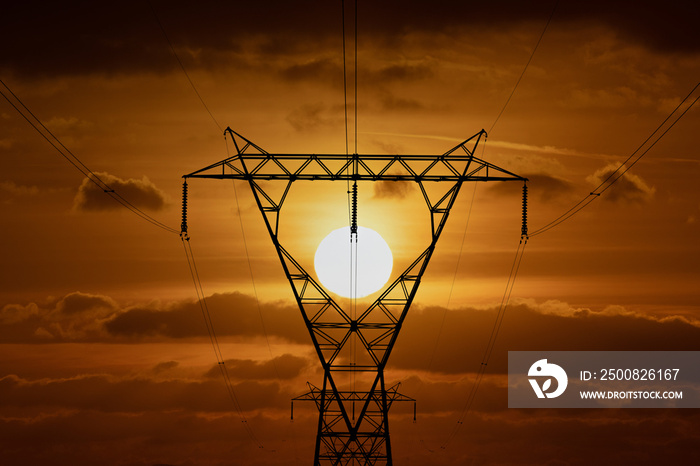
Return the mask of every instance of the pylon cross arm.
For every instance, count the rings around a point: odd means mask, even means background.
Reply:
[[[233,140],[236,152],[233,156],[183,176],[189,178],[237,179],[246,180],[280,180],[293,181],[304,180],[401,181],[429,182],[507,181],[527,179],[473,156],[476,146],[486,134],[483,130],[459,144],[443,154],[435,155],[341,154],[308,154],[268,153],[228,127],[225,134]]]

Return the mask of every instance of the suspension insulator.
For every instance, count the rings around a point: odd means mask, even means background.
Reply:
[[[527,214],[527,200],[528,188],[526,182],[523,186],[522,201],[522,220],[521,237],[528,237]]]
[[[188,187],[186,179],[183,184],[182,197],[182,217],[181,230],[181,234],[187,234],[188,227],[187,224],[187,205]]]
[[[357,221],[357,183],[355,182],[352,189],[352,210],[351,231],[351,235],[354,234],[356,235],[358,230]]]

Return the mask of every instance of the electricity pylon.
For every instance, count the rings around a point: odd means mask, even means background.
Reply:
[[[270,154],[228,127],[225,131],[232,139],[237,154],[219,162],[183,176],[186,184],[188,178],[236,179],[248,182],[277,253],[324,371],[323,383],[320,388],[309,384],[309,392],[294,399],[314,401],[319,411],[314,465],[393,465],[388,418],[389,409],[394,401],[416,401],[398,392],[398,386],[386,387],[384,370],[397,338],[462,184],[469,181],[528,181],[522,177],[474,157],[477,144],[487,134],[483,130],[441,155],[339,155]],[[339,306],[326,291],[279,242],[279,216],[292,184],[298,181],[381,181],[412,181],[418,184],[430,212],[431,240],[427,247],[380,295],[365,311],[354,317]],[[348,373],[362,384],[365,390],[342,390],[339,378]],[[261,181],[282,182],[281,194],[272,194]],[[429,183],[437,183],[447,188],[436,194],[425,187]],[[186,210],[183,205],[183,233],[187,231]],[[351,350],[353,340],[358,347]],[[523,221],[523,235],[527,226]],[[353,214],[353,227],[357,218]]]

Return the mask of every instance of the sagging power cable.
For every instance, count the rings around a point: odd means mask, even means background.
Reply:
[[[490,134],[511,100],[513,96],[528,68],[544,36],[551,22],[560,0],[557,0],[546,23],[544,28],[541,33],[537,42],[534,47],[528,60],[525,65],[510,94],[501,110],[495,119],[487,133]]]
[[[358,262],[359,250],[357,212],[358,190],[357,180],[350,187],[350,176],[346,183],[348,203],[348,218],[350,229],[349,260],[350,267],[349,280],[349,287],[351,299],[352,320],[356,319],[357,307],[358,273]],[[351,161],[349,151],[348,94],[347,77],[347,63],[345,1],[341,0],[341,4],[343,80],[346,164],[346,174],[352,170],[355,174],[356,166]],[[358,1],[354,0],[354,94],[353,98],[354,114],[353,126],[354,130],[354,154],[357,154],[358,146],[358,129],[357,125],[358,113],[357,97],[358,75],[358,17]],[[351,342],[352,365],[356,364],[357,354],[356,338],[352,337]],[[351,371],[351,383],[354,391],[356,383],[356,372]],[[355,419],[355,406],[353,402],[352,420]]]
[[[178,54],[163,25],[154,7],[150,1],[147,1],[150,7],[157,23],[174,57],[178,63],[181,69],[199,100],[221,133],[224,131],[214,116],[205,102],[191,78]]]
[[[257,309],[260,320],[261,326],[263,332],[274,371],[278,381],[282,380],[274,358],[269,337],[262,310],[253,271],[249,249],[242,218],[242,214],[240,208],[240,204],[236,187],[235,180],[232,180],[232,184],[234,192],[234,196],[236,204],[237,213],[239,220],[244,249],[246,254],[247,263]],[[225,136],[226,142],[227,158],[230,154],[228,144],[228,140]]]
[[[551,23],[559,3],[559,0],[557,0],[554,5],[543,29],[526,63],[509,96],[491,126],[487,134],[491,133],[510,102],[535,55],[541,42]],[[466,238],[467,231],[476,193],[476,183],[472,196],[467,221],[465,225],[462,241],[453,278],[448,296],[447,302],[441,325],[438,334],[438,341],[444,325],[446,310],[449,308],[457,275]],[[527,236],[526,227],[526,211],[524,211],[523,230],[523,234]],[[437,341],[430,360],[431,361],[430,368],[437,347]],[[485,139],[482,148],[482,158],[485,150],[487,139]],[[526,209],[525,202],[522,208]],[[525,184],[524,190],[528,190]]]
[[[191,247],[190,239],[187,233],[187,227],[185,226],[181,235],[183,245],[187,259],[188,265],[197,294],[197,300],[204,319],[211,344],[215,354],[218,366],[225,384],[226,390],[246,431],[253,442],[260,448],[264,448],[250,426],[236,394],[233,383],[227,369],[225,362],[219,343],[201,282],[193,253]],[[187,224],[183,219],[183,225]],[[183,206],[183,211],[187,210]]]
[[[170,233],[179,234],[178,230],[167,225],[159,221],[141,210],[104,181],[84,163],[53,134],[43,123],[23,102],[9,87],[1,78],[0,82],[7,92],[0,88],[0,93],[7,101],[30,125],[45,140],[67,161],[90,181],[107,195],[136,215],[142,219]]]
[[[532,232],[529,236],[536,236],[552,229],[570,218],[597,199],[615,183],[658,143],[695,104],[700,98],[700,94],[677,116],[665,130],[661,131],[666,124],[691,97],[700,86],[700,81],[694,87],[678,105],[674,109],[640,145],[637,149],[630,154],[616,169],[591,192],[568,210],[542,227]],[[642,150],[653,138],[653,142],[642,151]]]
[[[522,237],[517,249],[503,296],[497,312],[496,318],[483,355],[474,381],[468,395],[459,418],[445,442],[441,445],[441,449],[446,449],[449,444],[455,437],[464,423],[464,419],[470,411],[475,400],[477,393],[486,371],[495,346],[498,334],[501,328],[520,266],[527,242],[527,237]]]

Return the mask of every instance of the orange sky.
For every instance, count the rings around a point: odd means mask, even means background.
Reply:
[[[320,366],[248,187],[231,181],[191,180],[189,231],[204,289],[241,408],[233,405],[219,376],[179,237],[138,219],[88,183],[3,99],[0,107],[0,212],[3,218],[0,311],[0,458],[2,464],[145,465],[309,464],[313,453],[316,413],[312,406],[295,405],[295,421],[289,422],[289,400],[323,379]],[[693,107],[625,177],[568,222],[529,240],[487,375],[467,416],[462,411],[502,297],[520,235],[520,184],[464,185],[388,365],[387,380],[403,382],[401,392],[418,399],[419,422],[412,424],[410,406],[392,408],[391,427],[396,464],[686,464],[698,460],[698,414],[693,410],[508,410],[504,375],[508,350],[699,350],[700,224],[698,110]],[[440,154],[484,128],[492,131],[477,156],[530,179],[530,229],[541,228],[588,194],[650,135],[697,83],[700,72],[700,37],[696,29],[697,8],[686,2],[560,2],[527,71],[502,115],[496,120],[524,68],[556,2],[403,2],[358,5],[358,153]],[[17,5],[4,7],[0,78],[74,154],[131,202],[170,227],[179,228],[181,176],[227,157],[221,129],[229,126],[271,153],[345,153],[340,2],[268,2],[267,7],[213,2],[153,2],[129,2],[118,5]],[[396,274],[428,244],[428,212],[417,188],[392,189],[360,183],[359,224],[379,230],[394,251]],[[282,242],[311,271],[315,247],[326,234],[347,222],[345,184],[296,183],[282,213]],[[170,49],[159,21],[211,114],[204,108]]]

